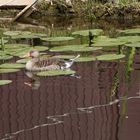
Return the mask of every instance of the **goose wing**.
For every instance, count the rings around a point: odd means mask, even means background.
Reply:
[[[37,62],[35,64],[36,67],[41,67],[39,68],[43,67],[47,67],[51,65],[57,65],[59,61],[58,59],[54,58],[46,58],[48,59],[44,58],[39,58]]]

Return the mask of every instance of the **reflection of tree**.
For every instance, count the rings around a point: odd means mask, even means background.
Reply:
[[[126,62],[126,69],[125,73],[126,81],[128,84],[130,81],[130,75],[132,70],[132,66],[134,59],[135,52],[135,48],[134,47],[132,48],[127,48],[126,55],[126,59],[127,57]]]

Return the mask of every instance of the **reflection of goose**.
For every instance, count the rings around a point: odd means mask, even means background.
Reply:
[[[56,58],[52,57],[48,58],[42,58],[38,56],[40,55],[39,52],[37,50],[33,50],[31,51],[26,55],[24,55],[32,58],[26,63],[26,69],[30,71],[36,71],[51,70],[56,70],[63,69],[61,70],[67,69],[71,67],[75,60],[76,59],[81,56],[79,55],[78,54],[75,58],[67,60]]]
[[[25,74],[32,80],[29,82],[24,82],[24,84],[30,87],[32,87],[30,88],[37,90],[35,89],[39,89],[40,85],[40,81],[39,77],[38,77],[33,73],[29,71],[26,71]]]

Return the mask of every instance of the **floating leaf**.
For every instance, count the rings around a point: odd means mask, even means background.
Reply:
[[[52,57],[56,58],[67,59],[71,59],[75,57],[74,55],[57,55]]]
[[[34,33],[34,35],[40,37],[38,38],[43,37],[47,37],[47,34],[39,33]]]
[[[34,46],[36,47],[31,47],[23,51],[16,54],[14,55],[21,57],[19,58],[23,58],[23,54],[24,55],[31,51],[31,50],[35,50],[42,51],[48,50],[48,47],[44,46]],[[40,54],[42,54],[41,52]]]
[[[16,61],[16,63],[20,63],[23,64],[27,63],[28,60],[30,60],[30,58],[26,58],[24,59],[20,59]]]
[[[140,42],[138,43],[126,44],[125,45],[125,46],[130,47],[140,48]]]
[[[46,71],[38,72],[37,75],[40,76],[55,76],[66,75],[70,75],[75,74],[75,71],[71,70],[49,70],[51,71]]]
[[[11,73],[16,72],[21,70],[19,69],[0,69],[0,73]]]
[[[118,42],[132,43],[135,42],[140,42],[140,36],[122,36],[120,37],[115,38],[119,41]]]
[[[125,57],[125,55],[121,54],[104,54],[106,55],[102,55],[95,57],[98,59],[96,60],[108,61],[121,59]]]
[[[86,44],[82,44],[84,45],[73,45],[61,46],[55,47],[51,49],[50,50],[50,51],[55,52],[63,52],[68,51],[81,52],[87,52],[94,51],[102,49],[101,47],[88,47],[88,45]]]
[[[127,35],[138,34],[140,34],[140,28],[134,28],[132,29],[120,30],[118,31],[121,33],[123,33]]]
[[[12,39],[31,39],[36,38],[47,37],[47,34],[37,33],[32,33],[27,31],[25,32],[24,32],[18,35],[12,36]]]
[[[39,51],[44,51],[50,49],[46,46],[34,46],[34,49],[33,47],[29,50],[35,49]]]
[[[96,38],[93,43],[93,46],[97,47],[101,46],[99,47],[115,47],[123,45],[127,42],[125,41],[121,41],[116,38],[110,38],[106,36],[100,36]]]
[[[5,47],[5,49],[9,49],[7,50],[12,49],[16,49],[14,50],[18,49],[30,47],[29,45],[25,44],[6,44]]]
[[[92,61],[96,60],[96,58],[92,56],[81,56],[74,61],[76,62],[85,62]],[[71,59],[75,57],[74,55],[58,55],[53,57],[58,58],[67,59]]]
[[[95,61],[96,59],[96,57],[90,56],[85,56],[81,57],[80,56],[77,60],[76,58],[76,62],[84,62]]]
[[[20,31],[7,31],[3,33],[4,35],[11,36],[15,36],[20,34],[22,32]]]
[[[6,54],[9,54],[13,56],[20,56],[18,57],[22,56],[32,50],[35,49],[39,51],[43,51],[48,50],[48,47],[44,46],[40,46],[30,47],[29,45],[23,44],[9,44],[5,45],[5,50]]]
[[[0,80],[0,85],[4,85],[8,84],[12,82],[11,80]]]
[[[74,37],[49,37],[47,38],[41,38],[41,40],[45,41],[54,42],[65,41],[69,41],[75,39]]]
[[[88,36],[89,35],[89,31],[93,34],[92,35],[96,36],[100,35],[103,31],[102,29],[90,29],[92,30],[82,30],[73,32],[72,35],[77,35],[84,36]]]
[[[7,51],[3,50],[5,51],[1,51],[0,49],[0,56],[5,55],[7,55]]]
[[[115,47],[120,46],[125,44],[125,42],[112,42],[106,41],[104,42],[94,43],[93,46],[98,47]]]
[[[0,58],[0,60],[8,60],[13,58],[13,56],[7,55],[1,55]]]
[[[15,38],[19,36],[23,36],[30,35],[32,33],[28,31],[7,31],[3,33],[5,35],[13,37],[12,38],[16,37]]]
[[[95,42],[101,41],[105,41],[110,38],[108,37],[110,36],[104,36],[100,35],[102,36],[98,36],[95,38],[94,39]]]
[[[11,55],[14,56],[21,56],[30,51],[30,47],[22,47],[24,48],[11,49],[5,49],[6,53]]]
[[[32,34],[20,34],[22,35],[12,36],[12,39],[27,39],[40,38],[38,35]]]
[[[5,64],[1,64],[0,67],[0,68],[5,69],[15,69],[24,68],[26,66],[24,64],[20,64],[12,63],[3,63]]]
[[[8,43],[8,40],[3,39],[2,42],[0,40],[0,45]],[[1,45],[0,47],[1,49]]]

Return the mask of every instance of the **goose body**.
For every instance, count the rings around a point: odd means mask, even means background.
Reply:
[[[62,70],[70,68],[74,62],[80,55],[79,55],[72,59],[66,60],[52,57],[48,58],[40,58],[39,56],[39,52],[35,50],[33,52],[32,50],[29,54],[29,56],[33,57],[26,63],[26,69],[29,71],[38,71],[53,70],[58,70],[62,69]]]

